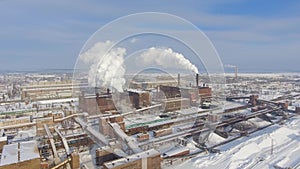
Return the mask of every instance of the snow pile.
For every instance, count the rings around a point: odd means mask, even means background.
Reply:
[[[264,127],[271,124],[270,122],[263,120],[260,118],[256,118],[258,117],[250,119],[248,121],[254,124],[257,128]]]
[[[282,127],[280,128],[272,133],[271,132],[271,137],[272,137],[279,143],[285,143],[285,141],[289,141],[286,139],[290,139],[289,140],[292,138],[288,137],[295,133],[296,133],[298,132],[293,129],[291,129],[286,127]]]
[[[210,147],[211,146],[218,144],[226,140],[226,139],[213,132],[208,136],[208,139],[206,145]]]
[[[291,119],[294,119],[286,124],[287,127],[292,129],[299,130],[300,122],[300,117],[295,117]],[[300,135],[300,132],[299,133]]]
[[[287,156],[283,157],[283,159],[282,159],[275,164],[274,166],[277,166],[279,168],[285,168],[289,166],[289,167],[293,167],[298,165],[300,161],[299,157],[300,151],[299,147],[298,149],[292,150],[289,152]],[[300,143],[299,142],[296,146],[300,147]]]
[[[265,134],[262,136],[251,139],[243,144],[239,146],[239,148],[237,152],[236,152],[229,158],[231,162],[230,163],[229,168],[237,168],[242,167],[245,165],[252,165],[256,160],[265,156],[271,155],[271,147],[273,143],[274,154],[280,153],[282,151],[286,151],[286,146],[288,145],[287,143],[295,141],[293,137],[298,137],[294,134],[298,132],[297,131],[286,127],[281,127],[276,130],[270,134]]]
[[[245,146],[240,148],[240,150],[231,156],[229,167],[231,169],[235,169],[243,166],[241,165],[246,162],[251,160],[251,159],[255,158],[255,154],[259,153],[261,150],[261,148],[255,143],[251,143],[246,145]]]

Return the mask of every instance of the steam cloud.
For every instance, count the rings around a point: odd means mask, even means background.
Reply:
[[[109,88],[111,87],[115,89],[119,92],[123,92],[123,87],[125,84],[125,80],[124,76],[125,74],[124,57],[126,54],[126,48],[111,48],[113,44],[110,40],[105,42],[98,42],[92,47],[88,50],[79,56],[80,60],[91,66],[88,75],[88,82],[90,86],[95,87],[104,87]],[[175,52],[170,48],[155,48],[153,47],[148,49],[140,55],[139,61],[146,65],[150,65],[152,64],[161,66],[165,68],[179,68],[192,71],[195,73],[199,73],[197,67],[194,65],[180,53]]]
[[[90,86],[94,87],[98,86],[99,87],[104,87],[108,88],[112,87],[119,92],[124,92],[122,87],[125,83],[124,74],[125,74],[124,61],[124,57],[126,54],[126,48],[114,48],[110,49],[114,43],[110,41],[104,42],[98,42],[91,48],[82,54],[78,57],[85,63],[90,65],[90,69],[88,75],[88,82]]]
[[[157,48],[153,47],[148,49],[140,55],[140,59],[142,60],[144,64],[149,65],[153,64],[161,66],[165,68],[181,68],[186,70],[190,70],[194,72],[194,73],[198,73],[198,70],[196,66],[194,65],[187,59],[182,54],[175,52],[170,48]]]

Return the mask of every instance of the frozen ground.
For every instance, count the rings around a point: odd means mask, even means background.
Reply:
[[[222,151],[218,154],[202,154],[177,166],[173,166],[170,168],[201,168],[214,169],[225,168],[229,169],[246,168],[264,169],[283,168],[291,167],[292,168],[300,168],[300,117],[295,117],[288,122],[284,125],[274,125],[252,134],[248,137],[244,137],[234,141],[218,147],[217,148]],[[212,140],[216,141],[214,137]]]

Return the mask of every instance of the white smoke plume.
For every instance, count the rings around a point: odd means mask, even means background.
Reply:
[[[93,64],[100,59],[101,59],[101,57],[107,53],[104,52],[106,52],[112,47],[113,43],[111,41],[108,41],[104,42],[99,42],[97,43],[92,47],[83,53],[79,56],[80,60],[87,64]]]
[[[90,86],[95,87],[100,87],[111,88],[111,87],[115,89],[119,92],[123,92],[123,85],[125,84],[124,73],[125,75],[124,61],[124,57],[126,54],[126,48],[113,48],[109,51],[113,44],[110,40],[105,42],[99,42],[97,43],[87,51],[80,55],[80,59],[85,63],[90,65],[90,69],[88,75],[88,82]],[[107,54],[106,52],[109,50]]]
[[[189,70],[193,71],[195,73],[199,73],[197,67],[190,62],[189,60],[184,57],[184,55],[173,51],[171,48],[157,48],[153,47],[148,49],[140,55],[140,58],[143,63],[147,65],[152,65],[152,64],[161,66],[165,68],[178,68],[182,69]]]

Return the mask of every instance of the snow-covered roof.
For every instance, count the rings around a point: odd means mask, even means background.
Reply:
[[[17,143],[6,145],[3,148],[0,164],[0,166],[2,166],[16,163],[33,159],[40,158],[40,155],[37,147],[37,143],[34,139],[34,141],[32,141]],[[17,157],[19,156],[20,158]]]
[[[150,149],[150,150],[128,156],[125,158],[120,158],[120,159],[105,163],[104,165],[108,168],[112,168],[123,165],[131,161],[135,161],[141,159],[149,157],[153,157],[154,156],[159,155],[161,154],[157,151],[153,149]]]
[[[7,136],[3,136],[5,137],[0,137],[0,142],[7,141]]]
[[[127,89],[128,92],[139,93],[137,94],[146,93],[148,92],[146,91],[134,89]]]
[[[33,159],[40,158],[40,156],[37,146],[37,142],[35,141],[29,141],[27,142],[21,142],[20,145],[20,161],[25,161]]]
[[[60,99],[50,100],[46,100],[38,101],[37,104],[45,104],[60,103],[64,103],[74,101],[74,102],[79,100],[77,99],[79,98],[69,98],[65,99]]]
[[[12,144],[8,145],[5,145],[3,148],[0,164],[0,166],[2,166],[10,164],[17,163],[18,161],[18,144]]]

